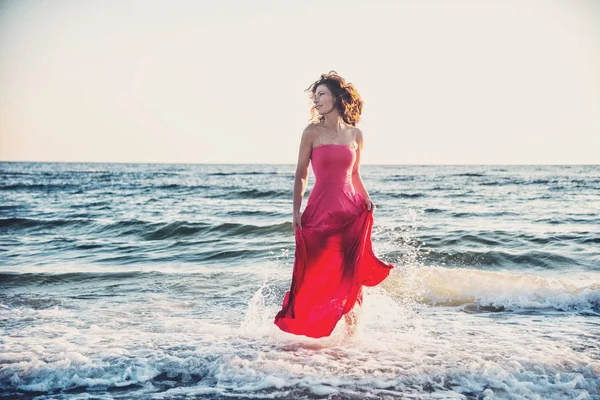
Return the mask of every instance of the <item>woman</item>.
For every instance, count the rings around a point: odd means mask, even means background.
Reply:
[[[284,331],[317,338],[330,335],[343,314],[352,334],[357,319],[349,314],[357,303],[362,304],[362,285],[375,286],[386,278],[393,266],[378,259],[373,253],[370,238],[375,206],[366,190],[359,171],[360,157],[364,142],[363,133],[355,126],[359,121],[363,103],[356,89],[332,70],[308,87],[314,104],[311,110],[312,120],[302,134],[293,195],[293,226],[296,242],[294,267],[290,291],[286,293],[281,311],[275,316],[275,324]],[[300,214],[301,203],[307,184],[309,162],[311,163],[316,180],[307,202],[304,212]]]

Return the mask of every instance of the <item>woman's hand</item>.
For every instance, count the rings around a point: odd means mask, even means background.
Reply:
[[[302,229],[301,222],[301,217],[300,213],[294,213],[293,217],[292,226],[294,232],[297,225],[300,229]]]
[[[370,198],[366,198],[365,197],[364,202],[367,208],[367,210],[369,210],[373,209],[374,212],[376,207],[375,205]]]

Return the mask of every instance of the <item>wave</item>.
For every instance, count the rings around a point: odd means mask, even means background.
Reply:
[[[507,211],[500,211],[496,212],[460,212],[452,213],[451,216],[457,218],[480,217],[491,217],[512,216],[516,216],[520,215],[519,213]]]
[[[233,223],[224,223],[215,225],[204,223],[189,223],[179,221],[167,224],[163,224],[153,231],[144,233],[141,238],[148,240],[162,240],[190,236],[194,236],[198,234],[218,234],[228,236],[249,236],[258,237],[275,233],[287,233],[292,231],[292,226],[291,222],[286,222],[261,226],[249,224]]]
[[[181,238],[200,237],[205,235],[240,236],[259,237],[275,233],[288,233],[292,231],[291,226],[291,222],[286,222],[263,225],[258,225],[238,223],[228,223],[214,224],[202,222],[197,222],[177,221],[168,223],[156,222],[151,222],[136,219],[120,221],[110,224],[101,226],[97,225],[95,229],[97,233],[106,234],[110,233],[117,236],[137,236],[143,240],[164,240]]]
[[[494,180],[478,182],[478,185],[485,186],[503,186],[507,185],[532,186],[545,186],[550,190],[556,191],[574,188],[586,187],[586,186],[595,184],[598,181],[589,181],[574,179],[535,179],[531,180],[514,177],[499,177],[495,178],[489,177]]]
[[[583,218],[577,218],[573,217],[565,218],[553,218],[555,217],[547,218],[542,218],[534,220],[533,222],[538,223],[545,223],[553,225],[568,224],[590,224],[595,225],[600,224],[600,219],[595,217],[599,216],[596,214],[586,214],[590,217],[589,219]],[[579,217],[583,217],[586,215],[579,215]]]
[[[576,281],[558,277],[552,278],[523,273],[485,271],[473,269],[430,266],[415,268],[409,277],[400,270],[394,271],[382,286],[392,297],[410,295],[422,304],[434,307],[457,307],[466,312],[523,312],[529,310],[537,310],[542,311],[550,309],[562,312],[574,312],[600,316],[600,281],[590,284],[588,280]],[[180,273],[135,270],[121,272],[15,273],[0,272],[0,287],[4,289],[15,289],[23,287],[72,284],[113,284],[117,281],[121,284],[127,280],[159,280],[163,282],[181,282]],[[186,280],[211,281],[215,279],[224,279],[226,272],[220,269],[212,272],[185,272]],[[227,259],[246,256],[242,251],[215,250],[201,254],[202,260]]]
[[[8,273],[6,272],[0,273],[0,286],[4,288],[10,288],[26,286],[33,286],[37,285],[42,286],[50,284],[58,284],[86,282],[94,281],[99,282],[103,281],[110,282],[121,281],[125,279],[160,276],[161,272],[154,271],[150,272],[140,271],[127,271],[125,272],[80,272],[58,273]]]
[[[592,238],[586,238],[581,240],[581,243],[586,244],[600,244],[600,237],[594,237]]]
[[[426,196],[424,193],[402,193],[388,192],[384,192],[380,194],[383,197],[393,199],[407,199],[422,198]]]
[[[264,199],[287,198],[291,199],[292,195],[291,190],[268,190],[250,189],[245,190],[231,191],[230,192],[208,195],[209,198],[236,199]]]
[[[45,183],[47,184],[39,183],[13,183],[15,184],[1,185],[0,187],[0,191],[17,190],[43,190],[47,191],[52,190],[81,190],[82,188],[80,183],[75,184],[73,183]]]
[[[380,180],[384,181],[399,182],[408,181],[412,181],[416,179],[416,176],[410,175],[390,175],[392,176],[385,177]]]
[[[600,237],[590,237],[590,232],[573,232],[571,233],[557,234],[550,236],[538,236],[531,234],[521,234],[516,236],[516,239],[522,240],[537,244],[559,244],[563,245],[568,242],[580,244],[587,244],[591,243],[600,242]],[[507,240],[511,238],[508,236]]]
[[[88,228],[88,232],[114,236],[137,236],[144,240],[161,240],[196,236],[202,234],[217,234],[229,236],[244,236],[259,237],[271,234],[292,232],[290,221],[282,222],[264,225],[258,225],[238,223],[228,223],[215,224],[200,222],[177,221],[168,223],[160,222],[151,222],[137,219],[117,221],[109,224],[100,224],[96,220],[88,218],[76,219],[51,219],[47,220],[27,218],[5,218],[0,220],[0,229],[19,230],[29,230],[50,229],[62,227],[79,227]]]
[[[99,201],[94,201],[87,203],[78,203],[70,204],[69,208],[74,209],[83,209],[96,208],[96,210],[107,210],[111,208],[110,205],[111,205],[109,201],[103,200],[97,200]]]
[[[497,272],[460,268],[431,267],[417,268],[410,280],[410,284],[419,288],[421,302],[433,306],[444,306],[459,307],[468,312],[488,312],[517,311],[529,309],[551,309],[563,311],[591,312],[600,315],[600,283],[588,285],[532,275],[503,272]],[[390,281],[384,284],[391,287],[392,293],[401,294],[407,289],[397,275],[392,275]]]
[[[88,180],[79,180],[74,183],[17,183],[0,186],[0,191],[5,190],[27,190],[34,191],[39,190],[43,191],[56,190],[71,190],[75,189],[80,190],[83,188],[90,190],[101,190],[116,187],[120,189],[127,189],[144,191],[147,190],[186,190],[209,189],[214,189],[215,187],[211,185],[176,183],[158,183],[154,184],[151,180],[147,180],[136,182],[125,181],[123,177],[116,176],[99,177],[95,177],[93,182]]]
[[[87,225],[93,220],[89,219],[51,219],[47,220],[27,218],[22,218],[14,217],[12,218],[4,218],[0,219],[0,228],[24,229],[31,228],[37,229],[61,227],[66,226],[74,226],[81,225],[79,226]]]
[[[173,183],[171,184],[167,184],[149,185],[139,188],[142,189],[146,189],[167,190],[186,190],[209,189],[213,189],[214,187],[210,185],[189,185]]]
[[[209,173],[206,175],[213,176],[236,176],[241,175],[239,176],[252,175],[291,175],[295,174],[293,172],[281,171],[271,171],[267,172],[255,171],[249,171],[247,172],[219,172]]]
[[[227,212],[227,215],[232,216],[250,216],[273,217],[288,217],[288,215],[281,212],[272,211],[272,212],[265,211],[259,210],[232,210]]]
[[[509,268],[522,269],[534,267],[546,269],[556,269],[562,267],[568,267],[570,268],[580,266],[579,262],[573,258],[545,251],[538,251],[536,250],[518,253],[513,253],[498,250],[490,251],[484,250],[480,251],[466,250],[451,252],[430,250],[423,252],[423,260],[428,264],[440,264],[456,266],[460,266],[492,268]],[[501,243],[493,239],[480,237],[473,235],[466,235],[459,238],[447,239],[435,244],[436,247],[447,248],[459,244],[464,244],[468,242],[478,245],[491,246],[496,246]]]
[[[483,173],[459,173],[457,174],[453,174],[450,176],[454,176],[471,177],[482,177],[487,175]]]
[[[13,211],[24,207],[24,205],[20,204],[3,204],[5,205],[0,205],[0,212],[7,211]]]

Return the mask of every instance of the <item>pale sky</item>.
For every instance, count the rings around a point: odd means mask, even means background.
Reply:
[[[360,127],[366,137],[362,164],[600,164],[600,1],[466,1],[336,1],[233,1],[100,0],[0,1],[0,161],[31,161],[296,164],[300,136],[309,119],[310,100],[304,90],[323,73],[333,69],[355,85],[365,103]]]

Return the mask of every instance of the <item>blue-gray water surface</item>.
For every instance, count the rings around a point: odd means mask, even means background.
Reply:
[[[59,163],[0,163],[0,398],[35,399],[246,399],[600,399],[600,166],[362,166],[362,177],[377,206],[372,239],[377,256],[397,266],[383,285],[367,289],[356,336],[347,336],[343,319],[329,338],[313,339],[280,332],[272,321],[290,284],[295,240],[291,225],[294,165],[210,165]],[[311,174],[303,208],[314,180]]]

